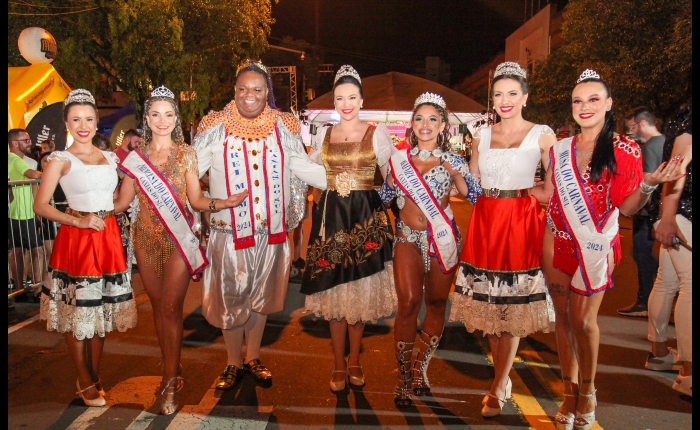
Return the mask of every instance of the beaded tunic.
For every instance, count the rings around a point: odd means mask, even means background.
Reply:
[[[149,203],[146,197],[135,182],[134,186],[139,199],[140,207],[137,220],[133,225],[134,242],[135,246],[145,251],[146,263],[154,265],[156,273],[160,276],[163,272],[163,264],[169,259],[171,252],[176,248],[169,234]],[[187,218],[191,216],[186,201],[186,172],[193,172],[199,177],[196,153],[193,148],[186,144],[174,144],[166,161],[162,165],[155,166],[171,185],[186,212]],[[145,145],[142,151],[144,155],[148,153],[149,145]]]

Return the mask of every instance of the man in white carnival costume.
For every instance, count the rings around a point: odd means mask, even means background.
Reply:
[[[295,228],[300,219],[298,204],[306,198],[290,187],[293,175],[312,186],[322,189],[326,188],[325,168],[309,160],[300,136],[300,124],[293,115],[276,111],[269,73],[262,63],[248,60],[237,70],[235,97],[221,112],[211,112],[202,119],[194,142],[201,176],[209,171],[212,203],[247,188],[249,196],[237,207],[212,213],[210,237],[206,253],[211,264],[205,271],[203,288],[202,313],[209,323],[222,329],[229,360],[216,385],[217,389],[227,390],[233,388],[243,375],[243,371],[250,372],[257,382],[271,384],[272,374],[260,361],[260,347],[267,315],[282,310],[289,278],[290,254],[287,233]],[[242,364],[241,355],[244,336],[246,343],[246,358]]]

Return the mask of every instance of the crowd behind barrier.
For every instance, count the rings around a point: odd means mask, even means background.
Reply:
[[[37,301],[42,288],[48,279],[48,264],[50,260],[53,242],[58,230],[58,225],[37,215],[33,212],[34,196],[39,185],[41,179],[34,180],[8,181],[8,301],[26,296],[31,300]],[[58,209],[66,208],[67,202],[51,202]]]

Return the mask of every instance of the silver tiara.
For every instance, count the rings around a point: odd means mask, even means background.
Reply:
[[[157,88],[151,92],[151,97],[165,97],[173,99],[175,98],[174,93],[169,89],[162,85],[161,86]]]
[[[70,92],[64,101],[64,106],[67,106],[68,104],[77,102],[80,103],[89,103],[95,105],[96,103],[94,98],[92,94],[88,90],[82,89],[75,89]]]
[[[498,65],[494,73],[493,77],[495,78],[501,75],[506,75],[519,76],[526,79],[526,72],[518,63],[512,62],[505,62]]]
[[[346,76],[351,76],[354,78],[361,84],[361,79],[359,73],[350,65],[344,65],[340,67],[340,68],[337,72],[334,81],[334,85],[341,77]]]
[[[444,99],[440,95],[428,92],[422,94],[416,99],[414,104],[414,108],[426,103],[431,103],[439,106],[444,109],[446,109],[446,105]]]
[[[590,79],[601,79],[599,74],[594,70],[590,69],[586,69],[580,76],[578,80],[577,79],[577,84],[585,80]]]

